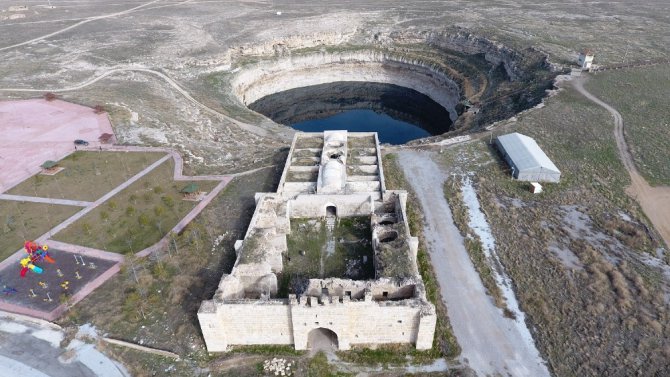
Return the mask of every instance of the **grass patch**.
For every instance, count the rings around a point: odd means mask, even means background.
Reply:
[[[2,223],[0,227],[0,262],[21,248],[23,244],[26,240],[33,240],[76,213],[82,209],[81,207],[68,206],[26,202],[21,202],[5,200],[0,200],[0,220]]]
[[[374,277],[373,254],[371,243],[370,217],[351,217],[347,218],[339,218],[332,233],[335,244],[331,255],[327,250],[327,243],[328,233],[325,220],[321,219],[291,219],[291,233],[287,238],[288,252],[284,259],[284,277],[315,278],[337,277],[350,279],[363,280]]]
[[[51,176],[37,174],[6,192],[10,194],[75,200],[92,201],[96,200],[165,155],[164,153],[124,152],[111,152],[77,151],[58,161],[58,166],[66,168],[55,175]]]
[[[304,137],[299,137],[296,141],[294,149],[322,149],[324,142],[322,137],[316,136],[308,136]]]
[[[318,178],[318,170],[308,172],[300,171],[289,171],[286,178],[286,182],[316,182]]]
[[[238,346],[233,346],[229,352],[234,353],[240,353],[261,355],[274,356],[300,356],[304,355],[307,351],[301,351],[297,350],[291,345],[247,345],[243,346],[237,345]]]
[[[411,203],[418,203],[415,194],[406,180],[397,162],[397,155],[386,154],[382,160],[387,190],[403,189],[408,191],[409,196],[407,208],[408,221],[411,233],[419,237],[420,241],[417,256],[417,263],[426,291],[426,297],[436,308],[437,320],[432,350],[426,351],[414,351],[424,353],[430,357],[435,358],[442,356],[449,358],[456,358],[461,351],[449,322],[447,310],[441,298],[439,288],[428,253],[425,247],[426,241],[423,235],[423,217],[419,208]]]
[[[304,375],[311,377],[341,377],[350,376],[350,374],[337,371],[335,367],[329,363],[326,356],[323,352],[320,352],[306,362],[306,370]]]
[[[174,160],[170,159],[136,182],[59,233],[53,238],[62,241],[120,253],[135,253],[158,242],[168,231],[198,203],[191,201],[184,201],[179,191],[191,182],[186,181],[174,182],[173,177]],[[197,184],[202,191],[209,191],[218,183],[210,181],[198,181]]]
[[[617,109],[623,116],[625,137],[635,161],[636,166],[645,178],[653,185],[670,185],[670,147],[670,99],[668,95],[668,88],[670,84],[670,65],[659,65],[642,69],[629,69],[600,73],[590,78],[586,85],[587,89],[597,96]]]
[[[424,351],[416,350],[411,344],[386,344],[378,346],[374,349],[359,347],[355,347],[348,351],[343,351],[337,352],[338,357],[344,361],[354,363],[366,365],[381,365],[384,367],[388,365],[423,364],[430,363],[436,358],[440,356],[430,351]]]

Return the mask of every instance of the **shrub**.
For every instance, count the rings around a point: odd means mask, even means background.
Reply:
[[[138,218],[138,220],[139,224],[143,227],[147,226],[150,222],[150,218],[144,213],[142,213]]]
[[[175,204],[175,203],[174,199],[170,196],[162,196],[161,199],[165,205],[169,208],[173,208]]]

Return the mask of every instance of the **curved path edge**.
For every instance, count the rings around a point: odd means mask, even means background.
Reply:
[[[624,121],[622,115],[613,107],[586,90],[584,86],[585,79],[572,80],[572,85],[578,92],[591,101],[605,109],[612,115],[614,123],[614,135],[620,158],[631,179],[631,185],[627,188],[626,192],[639,203],[643,211],[660,235],[664,242],[666,247],[670,247],[670,187],[666,186],[651,187],[637,169],[634,160],[625,139],[624,128]]]

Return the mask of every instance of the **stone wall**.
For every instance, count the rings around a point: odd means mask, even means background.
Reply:
[[[321,328],[329,329],[337,334],[339,350],[346,350],[355,345],[402,343],[416,344],[417,349],[427,349],[431,348],[436,319],[434,308],[431,304],[416,300],[376,302],[369,293],[363,300],[352,301],[346,296],[341,298],[326,296],[320,297],[301,297],[299,301],[294,295],[288,300],[272,300],[262,301],[242,300],[230,302],[205,302],[199,311],[198,316],[206,343],[209,352],[223,352],[231,345],[274,344],[293,344],[296,350],[307,350],[309,333],[313,330]]]
[[[322,217],[326,216],[326,206],[334,205],[337,209],[337,216],[341,217],[356,216],[369,216],[374,210],[373,202],[370,194],[354,194],[350,195],[303,195],[289,201],[289,218],[314,217]]]
[[[327,329],[337,334],[339,349],[347,349],[354,345],[369,345],[395,343],[414,343],[418,349],[431,348],[436,321],[434,306],[425,300],[425,289],[416,267],[417,238],[410,235],[405,209],[407,192],[384,190],[377,134],[357,134],[350,141],[343,131],[314,134],[295,134],[278,193],[257,193],[256,208],[244,239],[235,243],[237,259],[231,274],[223,276],[213,300],[203,302],[198,317],[209,352],[225,352],[229,345],[275,344],[294,344],[296,349],[307,349],[311,331]],[[375,268],[375,280],[352,280],[329,277],[322,279],[309,279],[305,288],[295,291],[303,296],[289,295],[289,299],[278,299],[278,273],[283,272],[283,255],[287,250],[286,235],[291,232],[290,222],[292,218],[325,218],[328,206],[335,206],[337,217],[370,216]],[[362,155],[352,155],[352,170],[360,176],[350,181],[345,173],[321,180],[323,171],[319,171],[319,191],[334,181],[336,192],[318,193],[297,193],[285,186],[292,184],[316,186],[315,182],[287,182],[294,151],[299,150],[309,157],[313,152],[311,145],[319,145],[319,135],[324,139],[321,157],[330,163],[346,161],[349,144]],[[313,165],[295,165],[302,170],[313,169]],[[376,155],[370,155],[370,145],[376,146]],[[373,136],[375,140],[354,139]],[[303,148],[295,148],[299,140]],[[332,148],[336,149],[333,155],[329,154]],[[365,192],[352,192],[354,188]]]
[[[209,352],[223,352],[227,350],[228,345],[279,344],[286,345],[294,344],[290,308],[286,300],[270,300],[264,301],[241,300],[232,302],[220,303],[206,300],[198,313],[198,317],[206,344]]]

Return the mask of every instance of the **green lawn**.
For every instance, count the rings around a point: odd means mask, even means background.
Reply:
[[[92,201],[96,200],[166,154],[162,153],[126,152],[106,152],[78,151],[60,160],[58,166],[66,168],[60,172],[52,176],[38,174],[26,180],[6,193],[10,194],[74,200]]]
[[[198,203],[191,201],[184,201],[179,191],[191,182],[187,181],[173,182],[174,161],[170,159],[142,178],[58,234],[54,238],[62,241],[120,253],[134,253],[154,244],[158,241],[182,218]],[[201,191],[209,192],[218,182],[200,180],[197,184]]]
[[[670,118],[670,97],[667,92],[670,85],[670,65],[661,65],[647,68],[622,70],[600,73],[592,77],[586,85],[587,89],[600,98],[614,107],[622,114],[624,121],[624,129],[627,142],[635,160],[637,168],[652,185],[670,185]]]
[[[42,235],[52,228],[82,209],[78,207],[14,201],[0,200],[0,220],[3,224],[0,228],[0,261],[4,259],[21,248],[25,240],[32,240]]]

